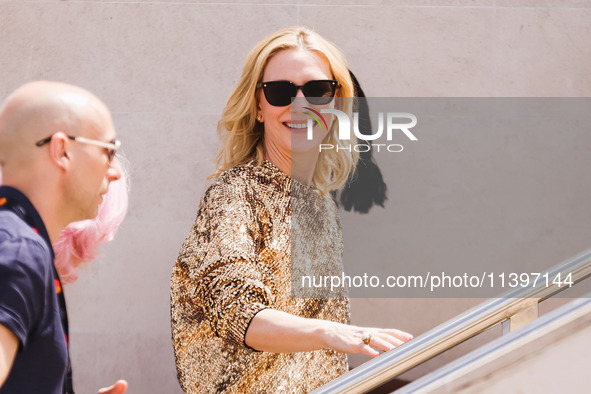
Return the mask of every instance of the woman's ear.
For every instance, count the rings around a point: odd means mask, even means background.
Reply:
[[[260,103],[262,89],[256,96],[256,119],[259,123],[263,123],[264,119],[262,113],[262,109]]]

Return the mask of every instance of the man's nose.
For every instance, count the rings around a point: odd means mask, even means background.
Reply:
[[[117,156],[115,156],[111,162],[107,171],[107,177],[109,181],[110,182],[115,181],[121,178],[122,174],[122,170],[120,162]]]

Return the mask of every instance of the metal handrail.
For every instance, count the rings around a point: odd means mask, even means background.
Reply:
[[[360,393],[365,392],[422,363],[493,326],[510,318],[525,309],[568,288],[562,287],[555,283],[542,283],[512,290],[501,295],[497,298],[492,298],[403,345],[361,365],[348,373],[317,389],[313,393]],[[564,277],[571,273],[572,283],[578,283],[591,275],[591,248],[584,252],[551,268],[545,272],[551,278],[555,278],[559,274]]]
[[[469,373],[482,366],[482,362],[500,357],[508,352],[508,348],[514,349],[525,344],[535,342],[537,351],[545,347],[541,338],[558,329],[579,320],[586,326],[591,318],[591,292],[545,315],[511,335],[505,335],[425,376],[401,388],[396,394],[407,394],[428,391],[432,390],[439,385],[446,384],[453,381],[463,375]],[[555,343],[558,339],[554,338],[546,340]],[[524,355],[515,355],[516,359]],[[465,370],[473,368],[470,372]]]

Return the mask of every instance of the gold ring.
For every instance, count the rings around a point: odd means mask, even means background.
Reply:
[[[365,345],[369,345],[370,342],[373,336],[371,332],[364,332],[361,337],[362,340]]]

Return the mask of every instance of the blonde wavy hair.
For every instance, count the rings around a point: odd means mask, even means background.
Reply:
[[[224,171],[234,167],[254,160],[260,166],[264,160],[264,124],[256,122],[257,108],[257,85],[261,80],[266,66],[271,58],[282,50],[293,49],[302,49],[318,52],[327,59],[334,79],[340,84],[336,96],[354,98],[354,88],[344,56],[338,48],[318,34],[304,27],[295,27],[283,28],[268,36],[256,45],[248,54],[241,78],[228,100],[218,125],[218,131],[222,140],[222,146],[217,157],[217,170],[210,178],[216,177]],[[333,122],[331,129],[322,143],[340,147],[320,153],[312,181],[315,186],[324,194],[337,189],[345,184],[350,174],[354,171],[359,155],[351,146],[356,143],[355,139],[342,141],[337,138],[337,122]],[[336,108],[351,115],[352,109],[352,100],[336,100]]]

